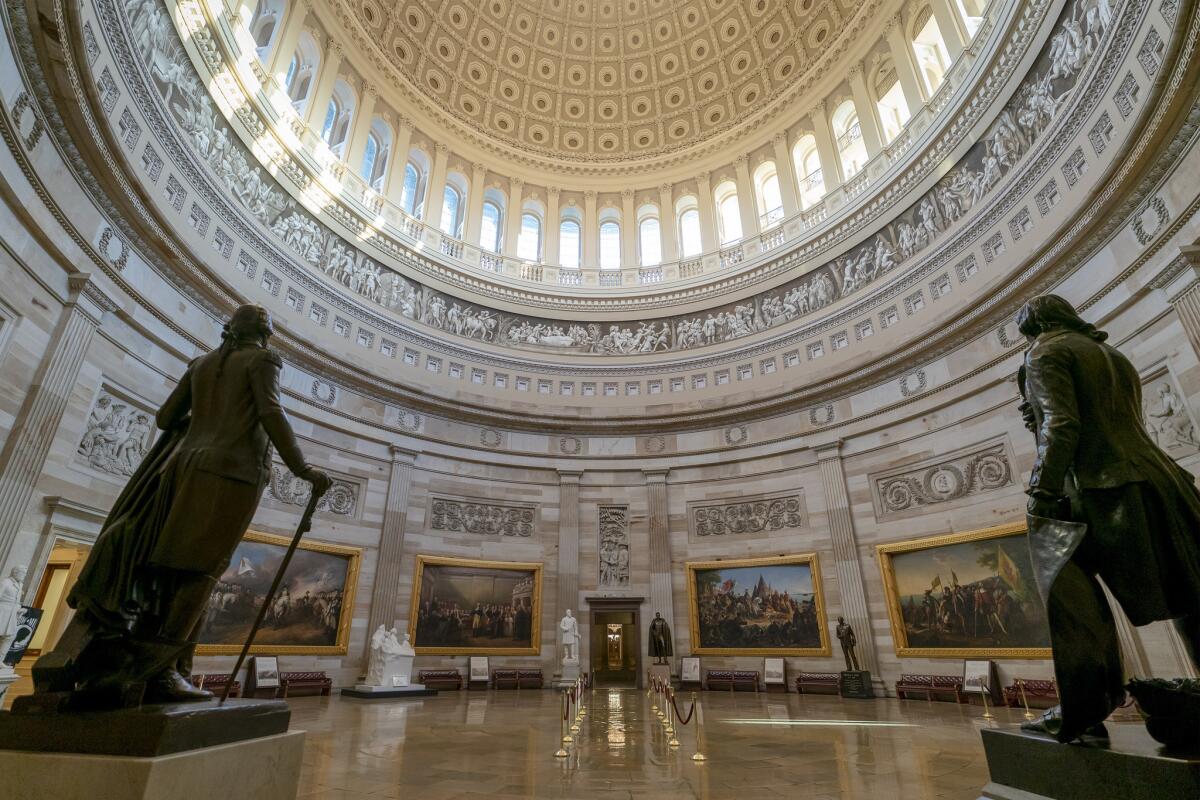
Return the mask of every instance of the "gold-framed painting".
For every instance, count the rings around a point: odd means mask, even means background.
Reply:
[[[346,655],[362,551],[355,547],[302,539],[258,632],[251,653],[278,655]],[[197,655],[238,655],[292,539],[252,530],[245,534],[213,590],[201,625]]]
[[[1042,658],[1051,657],[1049,629],[1043,605],[1035,583],[1025,523],[1021,522],[978,530],[877,545],[876,550],[885,589],[896,654],[901,657],[964,658]]]
[[[686,563],[689,598],[689,621],[692,654],[703,655],[827,656],[830,652],[818,558],[814,552],[792,555]]]
[[[417,555],[413,586],[409,634],[417,654],[464,655],[538,655],[540,651],[542,563],[538,562],[508,562],[425,555]]]

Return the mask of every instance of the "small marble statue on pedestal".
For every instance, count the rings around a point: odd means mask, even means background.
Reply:
[[[410,685],[412,663],[416,653],[409,642],[409,635],[405,633],[403,642],[399,641],[395,627],[389,630],[382,623],[371,638],[371,651],[365,683],[355,688],[365,691],[380,688],[388,689],[406,687]]]
[[[571,610],[567,609],[564,616],[560,621],[559,626],[563,651],[561,683],[566,684],[572,684],[578,678],[579,674],[578,644],[579,640],[578,623],[574,617]]]
[[[21,615],[21,597],[23,593],[23,583],[26,576],[26,569],[23,565],[12,568],[9,575],[0,580],[0,673],[12,673],[14,669],[3,662],[17,634]]]

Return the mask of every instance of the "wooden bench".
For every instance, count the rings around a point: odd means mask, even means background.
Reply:
[[[302,672],[280,672],[281,696],[285,698],[301,696],[330,696],[332,688],[332,681],[324,671],[306,671]]]
[[[802,672],[795,680],[797,693],[838,694],[840,689],[840,676],[836,673],[810,673]]]
[[[461,690],[463,679],[461,673],[455,669],[433,669],[419,671],[419,682],[428,689],[443,690]]]
[[[491,681],[493,689],[515,689],[519,688],[519,671],[515,669],[497,669],[492,671],[492,679]]]
[[[904,699],[911,693],[923,694],[927,700],[939,699],[943,696],[952,697],[956,703],[964,702],[962,692],[963,681],[961,676],[912,674],[902,675],[895,685],[897,697]]]
[[[741,690],[759,692],[759,671],[741,670],[708,670],[705,674],[705,684],[707,690],[723,690],[728,689],[731,693],[741,687]]]
[[[190,676],[191,683],[195,686],[213,692],[218,698],[222,694],[229,678],[228,673],[218,674],[197,674]],[[241,693],[241,681],[235,681],[228,697],[239,697]]]
[[[539,689],[543,688],[543,673],[541,669],[520,669],[518,672],[518,688],[523,689]]]
[[[1021,688],[1024,688],[1025,700],[1031,708],[1049,708],[1059,703],[1059,694],[1054,680],[1016,678],[1012,685],[1005,687],[1003,691],[1005,701],[1008,706],[1016,708],[1023,708]]]

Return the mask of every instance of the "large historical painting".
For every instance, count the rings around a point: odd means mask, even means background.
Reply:
[[[1024,523],[964,533],[931,537],[902,543],[879,545],[877,551],[884,582],[897,655],[901,657],[996,658],[1029,658],[1050,657],[1049,629],[1034,577]]]
[[[687,563],[692,651],[700,655],[768,655],[779,656],[830,655],[817,558],[814,553],[789,556]]]
[[[537,655],[540,651],[540,618],[541,564],[529,562],[499,562],[418,555],[417,559],[409,633],[418,654],[440,654]]]
[[[301,540],[255,640],[252,653],[341,655],[346,654],[361,554],[361,549],[306,540]],[[235,654],[240,651],[290,542],[290,538],[250,531],[243,538],[213,591],[201,630],[197,652],[201,654]]]

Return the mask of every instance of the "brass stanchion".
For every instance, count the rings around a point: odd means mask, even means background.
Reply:
[[[981,692],[981,696],[983,703],[984,711],[982,718],[986,720],[990,720],[994,718],[989,709],[987,701],[987,697],[991,688],[981,683],[981,688],[984,690]]]
[[[695,762],[703,762],[707,760],[703,752],[703,715],[702,708],[698,702],[697,696],[696,692],[692,692],[693,703],[696,707],[696,729],[697,749],[691,758]]]
[[[566,720],[570,715],[572,703],[572,699],[570,694],[570,690],[563,689],[566,703],[566,712],[564,715],[564,725]],[[562,742],[567,743],[573,742],[574,740],[569,731],[562,736]]]
[[[1024,719],[1028,720],[1032,720],[1036,717],[1031,711],[1027,699],[1024,683],[1025,683],[1024,679],[1018,679],[1018,685],[1020,690],[1021,698],[1024,709]]]
[[[564,689],[562,696],[562,701],[560,704],[560,736],[562,742],[570,741],[566,734],[565,723],[568,712],[566,693]],[[564,758],[570,755],[560,742],[560,747],[554,755],[557,758]]]
[[[674,700],[674,691],[669,689],[669,697],[671,709],[671,723],[668,729],[670,737],[668,742],[668,746],[673,748],[678,747],[680,743],[676,736],[675,722],[678,717],[678,710]]]

